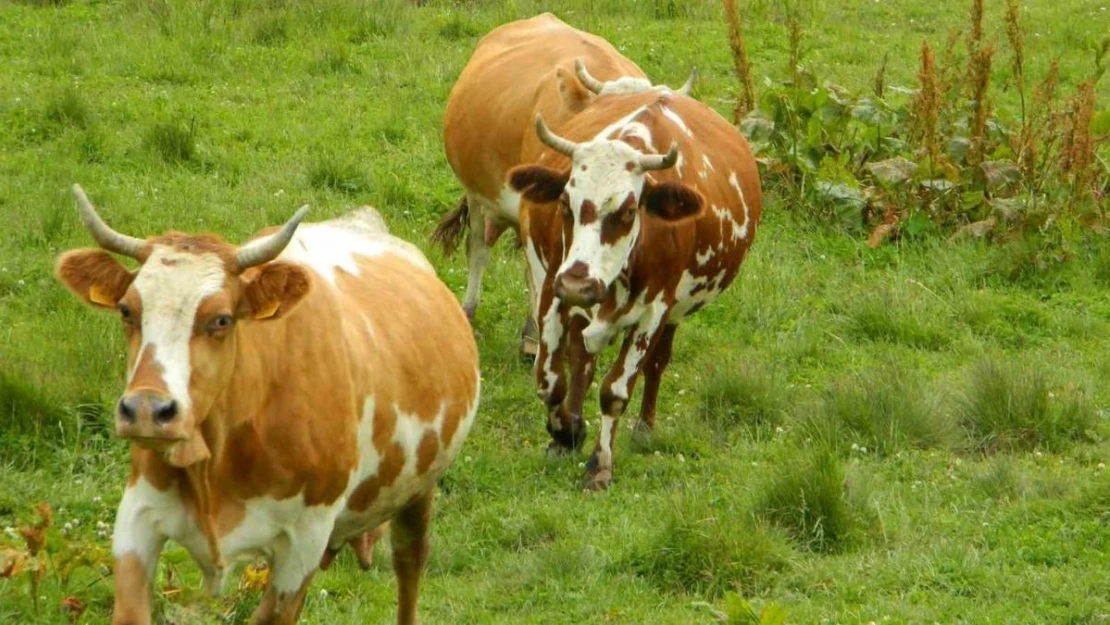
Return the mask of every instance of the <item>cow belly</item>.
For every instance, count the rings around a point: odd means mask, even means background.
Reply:
[[[371,530],[390,519],[408,503],[431,488],[439,476],[430,474],[423,476],[413,476],[406,478],[399,478],[390,486],[381,489],[376,498],[370,506],[359,510],[348,506],[341,511],[335,521],[329,541],[329,548],[339,549],[342,545],[360,534]]]
[[[675,291],[675,302],[669,314],[669,323],[675,323],[696,312],[706,305],[714,301],[727,287],[730,282],[727,271],[721,270],[709,275],[698,275],[688,270],[683,273]]]

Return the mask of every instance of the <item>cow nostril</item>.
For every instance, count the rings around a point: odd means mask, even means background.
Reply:
[[[122,419],[128,423],[134,423],[135,419],[135,411],[134,406],[130,403],[129,398],[125,397],[120,400],[117,407],[118,414]]]
[[[165,401],[161,400],[155,400],[153,408],[153,416],[155,421],[160,424],[165,424],[175,419],[178,409],[176,401],[174,400]]]

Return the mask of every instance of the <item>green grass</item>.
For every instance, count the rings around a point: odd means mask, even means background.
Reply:
[[[1027,239],[996,245],[928,237],[871,249],[855,237],[796,219],[770,194],[765,219],[739,281],[719,300],[681,327],[661,392],[656,435],[645,442],[617,436],[615,488],[599,495],[579,491],[582,456],[547,461],[542,409],[515,346],[523,311],[522,255],[504,243],[494,252],[477,321],[485,384],[480,418],[439,496],[421,612],[427,623],[709,623],[734,591],[758,605],[782,604],[792,623],[1098,623],[1107,617],[1110,493],[1110,386],[1110,253],[1104,239],[1060,263]],[[698,98],[728,115],[734,88],[723,25],[716,2],[584,0],[413,3],[406,0],[271,2],[0,2],[0,386],[0,546],[17,542],[2,530],[26,522],[36,501],[51,502],[57,519],[48,541],[55,568],[78,552],[93,562],[45,576],[37,614],[25,580],[0,581],[0,623],[62,623],[61,599],[76,595],[89,606],[81,623],[107,624],[113,590],[97,557],[109,545],[96,523],[110,522],[127,474],[125,445],[111,437],[110,407],[121,389],[125,346],[116,319],[81,307],[50,275],[59,252],[90,244],[67,188],[80,181],[112,226],[140,237],[170,230],[219,232],[234,242],[310,203],[312,220],[334,216],[366,203],[379,207],[395,232],[425,248],[446,283],[461,296],[467,274],[461,255],[447,260],[427,245],[428,232],[461,192],[443,156],[440,133],[444,101],[478,38],[499,23],[547,9],[612,41],[657,81],[677,85],[699,65]],[[941,47],[948,29],[964,27],[968,7],[916,0],[853,3],[802,1],[807,63],[821,76],[866,93],[882,56],[888,53],[887,86],[913,87],[921,38]],[[1091,2],[1025,1],[1027,75],[1039,78],[1057,56],[1066,90],[1091,74],[1090,46],[1105,32],[1105,15]],[[369,573],[359,570],[349,552],[314,580],[304,623],[390,622],[395,589],[384,543]],[[180,547],[165,553],[160,582],[185,589],[157,600],[167,622],[238,622],[257,604],[257,594],[235,590],[214,605],[201,598],[199,573]],[[787,29],[781,4],[759,0],[743,4],[756,82],[785,75]],[[988,2],[988,38],[1000,35],[1001,3]],[[997,107],[1014,107],[1013,92],[997,94]],[[1009,72],[1002,51],[995,84]],[[586,415],[597,426],[596,392]],[[1109,80],[1097,92],[1107,102]]]

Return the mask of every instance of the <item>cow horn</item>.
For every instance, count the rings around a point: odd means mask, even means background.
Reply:
[[[573,157],[574,152],[578,146],[575,142],[569,140],[554,134],[546,125],[543,120],[541,114],[537,113],[535,120],[536,131],[541,141],[548,146],[562,154],[568,157]]]
[[[639,159],[640,169],[644,171],[661,170],[670,168],[676,164],[678,156],[678,147],[677,142],[672,142],[669,152],[665,155],[654,154],[646,155],[642,155]]]
[[[310,208],[306,205],[300,208],[282,227],[280,231],[264,238],[255,240],[240,247],[236,255],[236,263],[239,271],[271,261],[281,253],[291,240],[298,226]]]
[[[589,90],[596,94],[600,94],[603,89],[605,84],[589,74],[581,58],[575,58],[575,66],[576,74],[580,82]]]
[[[108,251],[133,258],[140,261],[144,261],[149,252],[148,244],[143,240],[120,233],[112,229],[101,219],[79,184],[74,184],[72,190],[77,202],[82,221],[100,247]]]
[[[682,95],[689,96],[692,92],[694,86],[699,76],[698,68],[694,66],[691,71],[690,75],[687,80],[676,92]]]

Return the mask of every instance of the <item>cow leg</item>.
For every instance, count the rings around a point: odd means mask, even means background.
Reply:
[[[663,373],[670,362],[674,336],[678,325],[667,324],[662,328],[659,338],[652,348],[643,367],[644,379],[644,390],[639,419],[634,430],[634,436],[645,437],[654,432],[658,393]]]
[[[393,564],[398,586],[398,616],[397,621],[399,625],[416,625],[419,584],[427,561],[429,549],[429,528],[435,492],[434,488],[419,496],[402,509],[392,522],[391,537],[393,556]]]
[[[562,405],[563,421],[570,429],[574,449],[580,448],[585,441],[586,433],[586,424],[583,418],[583,410],[586,396],[594,378],[597,355],[587,351],[584,343],[582,331],[590,322],[584,317],[576,315],[569,320],[568,339],[569,376],[570,380],[568,395]]]
[[[118,507],[113,537],[113,551],[115,558],[113,569],[115,589],[114,605],[112,621],[113,625],[149,625],[152,621],[153,599],[153,588],[158,560],[165,543],[166,539],[149,520],[152,515],[147,514],[151,509],[176,504],[169,495],[156,491],[144,482],[127,488]]]
[[[315,572],[311,572],[304,578],[299,588],[294,593],[283,593],[275,589],[272,581],[258,607],[252,616],[251,625],[294,625],[302,611],[309,586]]]
[[[271,569],[270,584],[262,601],[252,617],[252,625],[290,624],[295,623],[302,608],[309,583],[323,559],[328,546],[328,542],[339,508],[312,508],[306,509],[291,531],[285,532],[275,546],[270,563]]]
[[[547,409],[546,429],[552,438],[547,450],[549,456],[565,454],[575,449],[573,424],[563,408],[563,404],[567,391],[564,361],[568,334],[564,316],[558,299],[554,297],[550,284],[546,281],[538,307],[540,323],[539,332],[540,337],[539,348],[533,371],[537,386],[537,396],[544,402]]]
[[[547,269],[531,242],[523,231],[526,222],[522,221],[521,235],[524,239],[523,244],[526,259],[525,268],[525,280],[527,288],[528,304],[528,312],[521,333],[521,342],[520,349],[522,357],[527,361],[534,361],[538,356],[539,331],[537,320],[537,312],[539,308],[539,295],[542,290]]]
[[[585,487],[595,490],[607,488],[612,483],[613,469],[613,447],[619,421],[624,412],[644,360],[658,340],[667,308],[661,304],[652,307],[635,327],[626,336],[616,361],[602,383],[600,395],[602,415],[598,441],[587,465]]]
[[[469,207],[469,228],[466,252],[467,252],[468,272],[467,286],[463,302],[463,308],[469,320],[473,326],[475,312],[480,300],[482,279],[490,259],[490,246],[487,242],[486,233],[486,216],[488,212],[488,203],[477,195],[467,192],[467,200]]]

